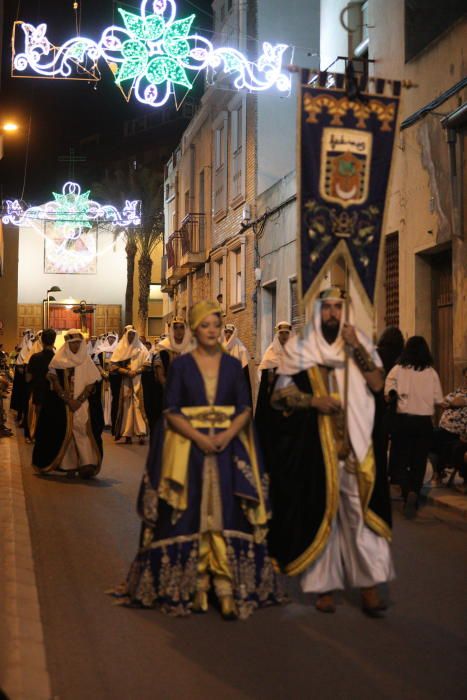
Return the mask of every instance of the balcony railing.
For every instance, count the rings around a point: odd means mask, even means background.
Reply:
[[[181,266],[187,268],[195,268],[201,265],[205,262],[205,214],[197,213],[189,213],[183,220],[180,227],[181,241]]]
[[[185,273],[181,268],[182,246],[182,235],[180,231],[175,231],[170,235],[166,245],[167,271],[167,275],[166,279],[169,284],[173,283],[184,277]]]

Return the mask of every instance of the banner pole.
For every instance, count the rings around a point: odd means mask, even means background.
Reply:
[[[343,429],[343,437],[342,450],[339,456],[341,459],[345,459],[348,455],[350,451],[350,447],[348,425],[348,406],[349,384],[349,371],[350,357],[347,351],[345,353],[344,382],[344,414],[343,418],[344,422]],[[350,318],[350,272],[347,260],[345,260],[345,288],[346,292],[344,321],[348,325]]]

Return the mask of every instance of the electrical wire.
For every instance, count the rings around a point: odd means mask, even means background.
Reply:
[[[31,130],[32,116],[32,112],[30,112],[29,117],[28,133],[27,140],[26,151],[24,171],[23,178],[23,183],[20,201],[23,201],[26,187],[27,175],[29,160],[30,140]]]

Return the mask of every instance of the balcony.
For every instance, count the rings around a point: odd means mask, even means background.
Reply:
[[[205,215],[197,213],[189,213],[182,221],[180,230],[181,252],[180,264],[182,268],[189,269],[195,269],[204,264],[206,258],[205,253]]]
[[[170,286],[175,284],[186,275],[186,271],[182,269],[180,262],[181,260],[182,252],[181,247],[182,235],[180,231],[176,231],[170,235],[166,245],[167,271],[165,279]]]

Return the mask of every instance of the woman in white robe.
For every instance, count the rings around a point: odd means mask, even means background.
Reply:
[[[149,354],[146,348],[141,342],[137,333],[133,326],[126,326],[123,335],[111,357],[111,371],[119,374],[121,378],[118,409],[115,427],[115,441],[125,437],[126,444],[131,444],[133,436],[139,438],[140,444],[144,444],[144,439],[148,433],[148,428],[144,405],[143,389],[141,375]]]

